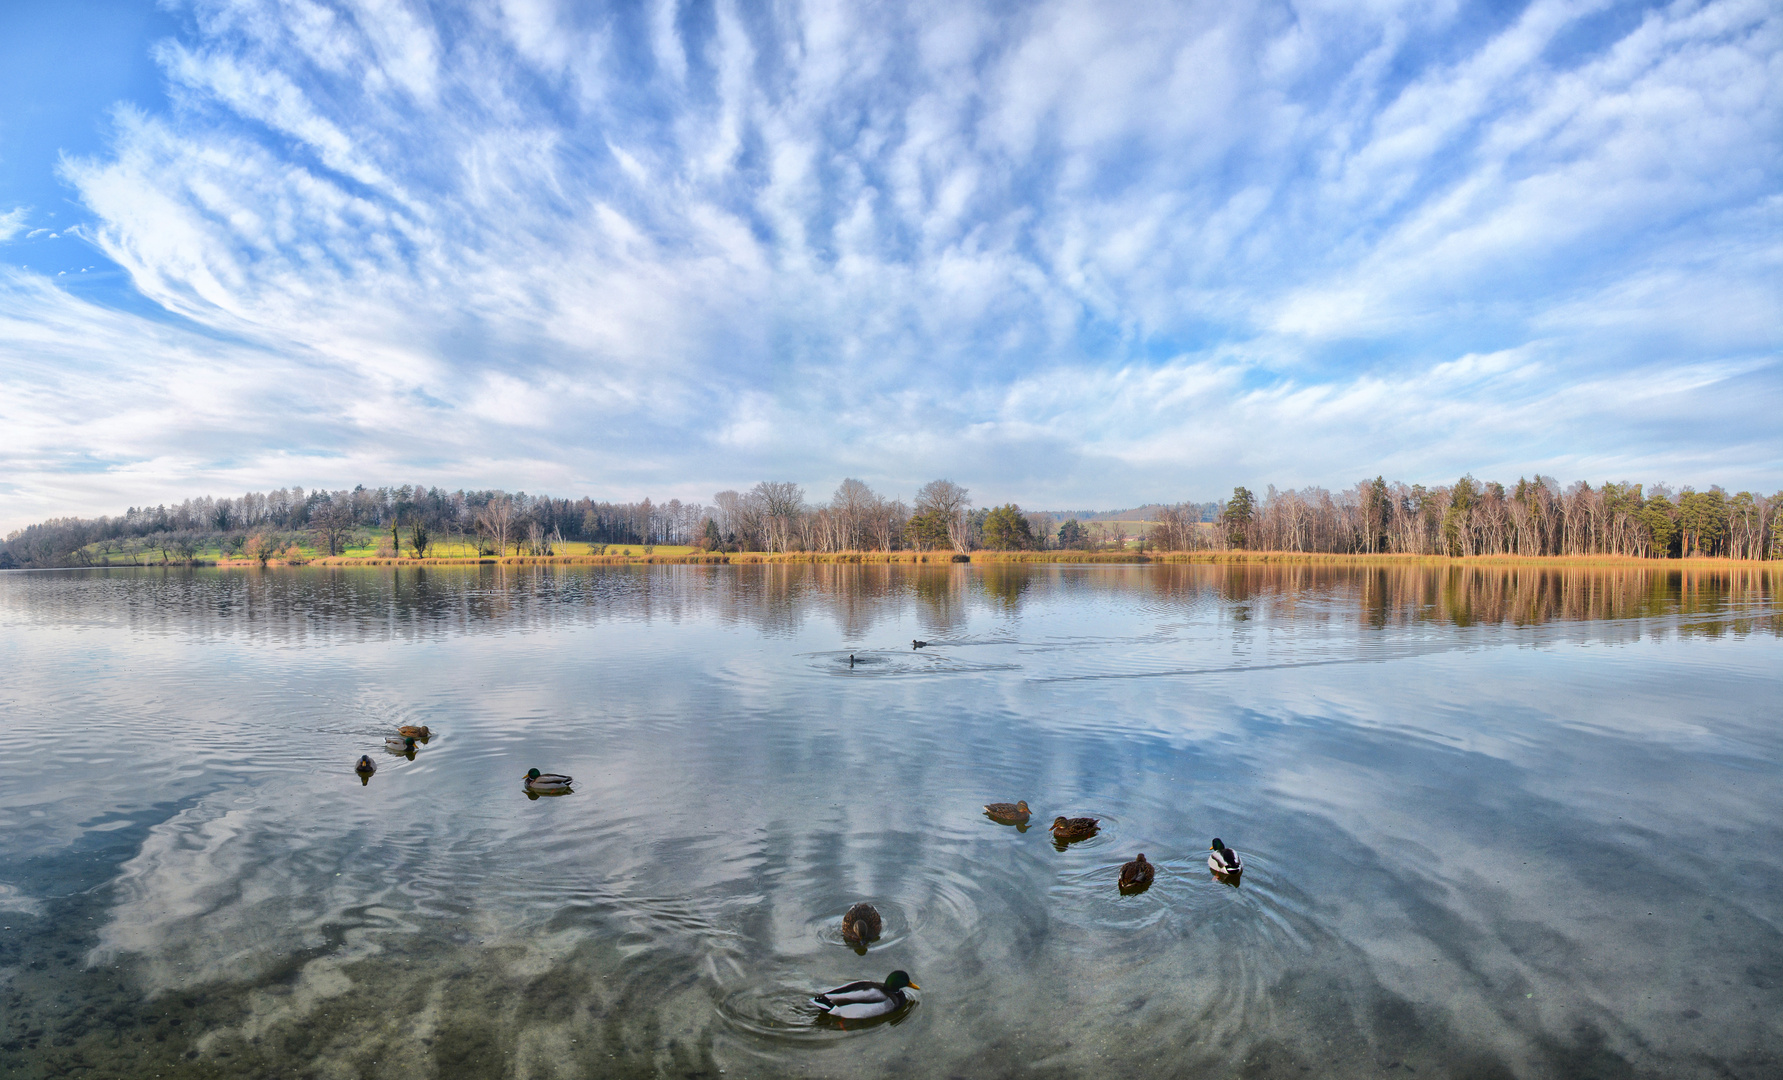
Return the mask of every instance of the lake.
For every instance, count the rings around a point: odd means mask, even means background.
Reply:
[[[1773,1077],[1783,1073],[1783,673],[1776,577],[1757,571],[1289,566],[767,566],[78,571],[0,574],[0,1070],[10,1077],[1163,1076]],[[826,1024],[807,1001],[815,991],[907,969],[917,1002],[888,1023]],[[840,939],[840,915],[860,899],[878,906],[885,928],[863,956]],[[572,795],[530,798],[520,780],[530,766],[575,776]],[[1060,849],[1046,829],[1054,815],[1099,817],[1099,834]],[[1119,866],[1143,851],[1158,870],[1148,891],[1120,895]],[[1243,855],[1240,880],[1216,880],[1205,861],[1216,835]],[[1025,830],[989,820],[981,804],[1023,799],[1034,813]],[[432,729],[411,758],[383,744],[401,723]],[[352,768],[363,753],[379,766],[365,783]]]

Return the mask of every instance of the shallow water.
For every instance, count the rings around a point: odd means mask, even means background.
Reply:
[[[1160,566],[761,566],[13,573],[0,575],[0,1064],[6,1076],[1002,1076],[1161,1075],[1776,1076],[1783,1072],[1783,745],[1776,580],[1763,574]],[[923,987],[897,1022],[835,1028],[816,1022],[811,993],[897,968]],[[839,939],[841,912],[863,898],[883,912],[885,935],[862,956]],[[1211,878],[1205,850],[1215,834],[1242,852],[1248,869],[1234,887]],[[530,765],[576,776],[573,795],[528,799],[519,778]],[[1055,814],[1101,817],[1099,835],[1059,850],[1045,828]],[[1142,850],[1159,870],[1149,891],[1119,896],[1118,867]],[[411,758],[386,752],[383,736],[409,722],[436,732]],[[991,822],[980,804],[1022,798],[1035,812],[1026,830]],[[366,784],[351,769],[362,752],[380,765]]]

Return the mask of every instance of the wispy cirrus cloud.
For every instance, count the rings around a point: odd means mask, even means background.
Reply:
[[[245,433],[226,458],[186,426],[117,422],[156,398],[60,372],[37,330],[9,330],[0,361],[42,396],[25,450],[0,450],[16,485],[1,516],[14,523],[52,509],[105,509],[110,490],[178,494],[226,477],[243,485],[383,478],[691,497],[772,474],[820,488],[854,474],[899,491],[946,473],[987,497],[1079,505],[1215,495],[1235,482],[1346,483],[1380,470],[1429,481],[1472,469],[1782,484],[1779,264],[1783,238],[1783,19],[1765,2],[1535,3],[1501,14],[1447,5],[803,5],[327,4],[304,0],[205,0],[190,7],[191,33],[153,46],[171,89],[167,111],[118,110],[110,152],[63,166],[89,216],[83,231],[167,320],[67,297],[43,309],[42,283],[15,275],[0,285],[0,310],[19,328],[54,318],[59,347],[139,376],[190,352],[279,373],[284,389],[225,381],[213,423]]]

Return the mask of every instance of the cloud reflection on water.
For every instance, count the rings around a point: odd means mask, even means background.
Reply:
[[[1434,1072],[1545,1074],[1607,1068],[1676,1075],[1757,1068],[1782,1037],[1778,763],[1774,617],[1768,578],[1403,573],[1153,566],[940,572],[825,567],[143,575],[41,577],[0,588],[0,623],[29,662],[80,638],[109,664],[110,679],[63,692],[53,680],[7,673],[0,698],[21,703],[7,752],[41,746],[69,692],[124,717],[123,698],[179,702],[113,733],[134,764],[113,777],[119,799],[194,756],[220,771],[248,747],[265,762],[151,825],[111,882],[88,963],[128,975],[117,1004],[195,999],[189,1046],[223,1072],[292,1067],[347,1075],[374,1054],[401,1075],[443,1075],[469,1061],[497,1074],[807,1069],[815,1074],[1235,1069],[1247,1061],[1326,1075],[1375,1074],[1392,1062]],[[907,1023],[852,1037],[793,1026],[798,993],[906,967],[926,989]],[[864,643],[890,651],[917,632],[940,639],[938,678],[843,679],[816,658]],[[1022,835],[981,818],[990,799],[1028,799],[1037,817],[1080,812],[1105,817],[1105,840],[1055,852],[1041,828]],[[441,736],[363,789],[345,766],[396,714]],[[812,930],[868,898],[909,925],[861,959]],[[513,780],[529,764],[574,773],[579,797],[528,803]],[[1249,868],[1239,890],[1208,880],[1204,848],[1216,833],[1243,851]],[[274,736],[229,727],[244,683],[255,702],[287,705]],[[1117,895],[1115,868],[1142,849],[1161,869],[1144,896]],[[28,780],[9,802],[66,808],[67,791]],[[82,1047],[90,1059],[123,1065],[132,1049]]]

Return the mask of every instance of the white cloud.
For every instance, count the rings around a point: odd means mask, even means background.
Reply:
[[[41,280],[4,278],[6,378],[39,395],[9,464],[31,478],[0,519],[138,501],[136,484],[189,492],[212,484],[408,479],[697,498],[772,472],[823,487],[846,472],[905,489],[944,472],[988,495],[1077,505],[1214,494],[1236,483],[1350,483],[1363,470],[1426,480],[1483,470],[1663,468],[1668,478],[1783,484],[1783,455],[1766,425],[1779,396],[1779,166],[1783,164],[1783,20],[1765,3],[1735,0],[1658,7],[1606,38],[1598,4],[1536,3],[1496,28],[1458,7],[1045,4],[1008,16],[972,6],[716,8],[711,18],[664,3],[641,15],[532,0],[426,18],[402,3],[217,0],[198,5],[200,34],[157,52],[178,92],[166,115],[120,111],[111,152],[63,167],[92,216],[82,231],[187,332],[67,297],[47,307]],[[260,447],[227,455],[152,412],[192,407],[150,384],[197,357],[220,373],[199,428]],[[1685,372],[1682,402],[1739,387],[1709,443],[1649,388]],[[304,406],[296,414],[233,375],[226,354],[281,373]],[[75,353],[112,360],[122,379],[84,381],[42,360]]]

